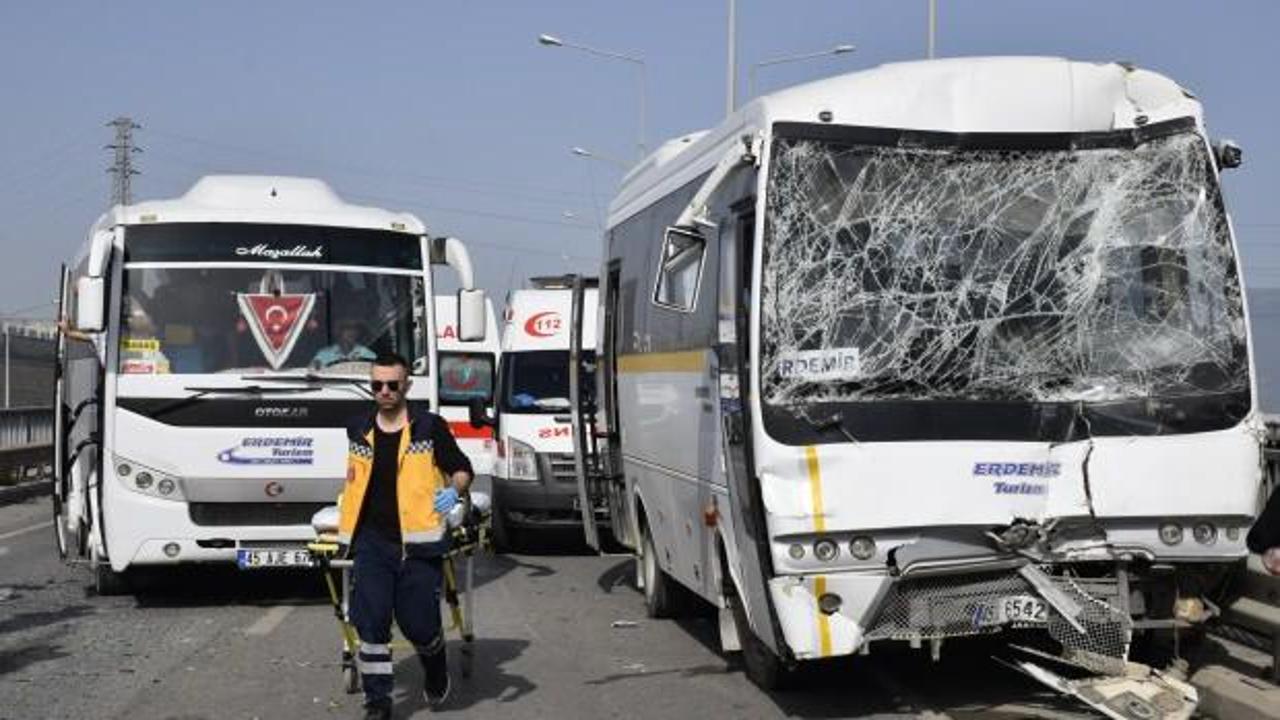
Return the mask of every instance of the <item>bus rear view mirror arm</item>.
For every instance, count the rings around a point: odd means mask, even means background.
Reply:
[[[473,428],[492,427],[496,427],[496,420],[487,414],[485,404],[485,400],[481,398],[472,398],[468,404],[469,414],[469,423]]]

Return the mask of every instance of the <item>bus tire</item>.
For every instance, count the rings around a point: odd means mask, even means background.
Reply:
[[[658,562],[655,546],[647,522],[640,525],[641,539],[641,547],[639,561],[647,615],[651,618],[671,618],[679,615],[680,603],[679,595],[681,588],[661,568]]]
[[[95,592],[99,596],[111,596],[127,594],[130,590],[128,578],[125,573],[113,571],[108,561],[99,561],[94,567]]]
[[[756,685],[767,692],[777,692],[791,690],[795,685],[797,670],[788,666],[786,662],[761,641],[751,628],[748,621],[744,605],[734,589],[729,597],[735,626],[741,647],[740,658],[745,675]]]

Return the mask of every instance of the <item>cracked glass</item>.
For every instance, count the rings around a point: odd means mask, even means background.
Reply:
[[[1025,149],[1009,142],[997,149],[948,147],[945,141],[915,148],[826,136],[777,136],[772,147],[767,194],[760,316],[762,400],[776,407],[804,408],[814,403],[940,400],[1048,403],[1102,403],[1240,392],[1248,389],[1245,319],[1230,233],[1202,135],[1185,130],[1135,143],[1095,143],[1088,148]]]

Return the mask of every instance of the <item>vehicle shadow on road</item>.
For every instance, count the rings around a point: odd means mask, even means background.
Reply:
[[[462,642],[450,641],[448,647],[450,672],[453,685],[450,695],[443,709],[448,711],[465,710],[487,701],[503,704],[517,701],[536,690],[537,685],[524,676],[507,671],[504,667],[522,655],[531,643],[526,639],[478,638],[471,644],[472,666],[469,677],[463,677]],[[407,717],[427,707],[420,690],[423,682],[422,668],[417,658],[405,656],[397,660],[398,685],[407,689],[397,703],[396,717]]]
[[[57,610],[47,611],[38,611],[19,613],[0,621],[0,636],[15,632],[28,630],[69,620],[73,620],[94,613],[94,608],[89,605],[72,605]]]
[[[281,604],[300,605],[319,605],[328,603],[327,589],[318,570],[240,571],[233,567],[208,565],[150,570],[130,578],[136,604],[139,608],[160,607],[175,608],[237,605],[264,606]]]
[[[67,627],[57,627],[42,635],[33,642],[13,649],[0,652],[0,677],[17,672],[32,664],[54,661],[71,656],[71,652],[62,649],[62,645],[59,641],[70,632]]]
[[[885,713],[905,713],[944,712],[952,718],[1023,718],[1037,716],[1074,717],[1078,706],[991,659],[986,642],[970,640],[975,646],[959,648],[934,663],[927,652],[902,646],[876,648],[870,656],[855,656],[803,664],[790,691],[768,693],[771,699],[785,714],[813,718],[855,717]]]

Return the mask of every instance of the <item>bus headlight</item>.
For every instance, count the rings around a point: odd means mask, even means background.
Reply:
[[[1182,527],[1178,524],[1173,522],[1167,522],[1160,525],[1158,532],[1161,542],[1170,546],[1177,545],[1182,542],[1184,535]]]
[[[813,549],[814,555],[817,559],[823,562],[829,562],[835,559],[839,553],[839,547],[835,541],[830,539],[820,539],[814,543]]]
[[[170,500],[184,500],[183,493],[178,479],[156,469],[144,466],[132,460],[116,457],[114,464],[116,475],[127,489],[152,497]]]
[[[850,550],[853,556],[859,560],[868,560],[874,557],[876,553],[876,546],[874,541],[871,537],[865,536],[857,536],[850,542]]]
[[[1215,526],[1208,522],[1202,522],[1196,524],[1193,528],[1193,537],[1197,543],[1204,545],[1212,545],[1216,540],[1217,534],[1217,530]]]
[[[530,445],[513,439],[508,441],[507,455],[508,461],[508,479],[514,480],[535,481],[539,479],[536,453]]]

